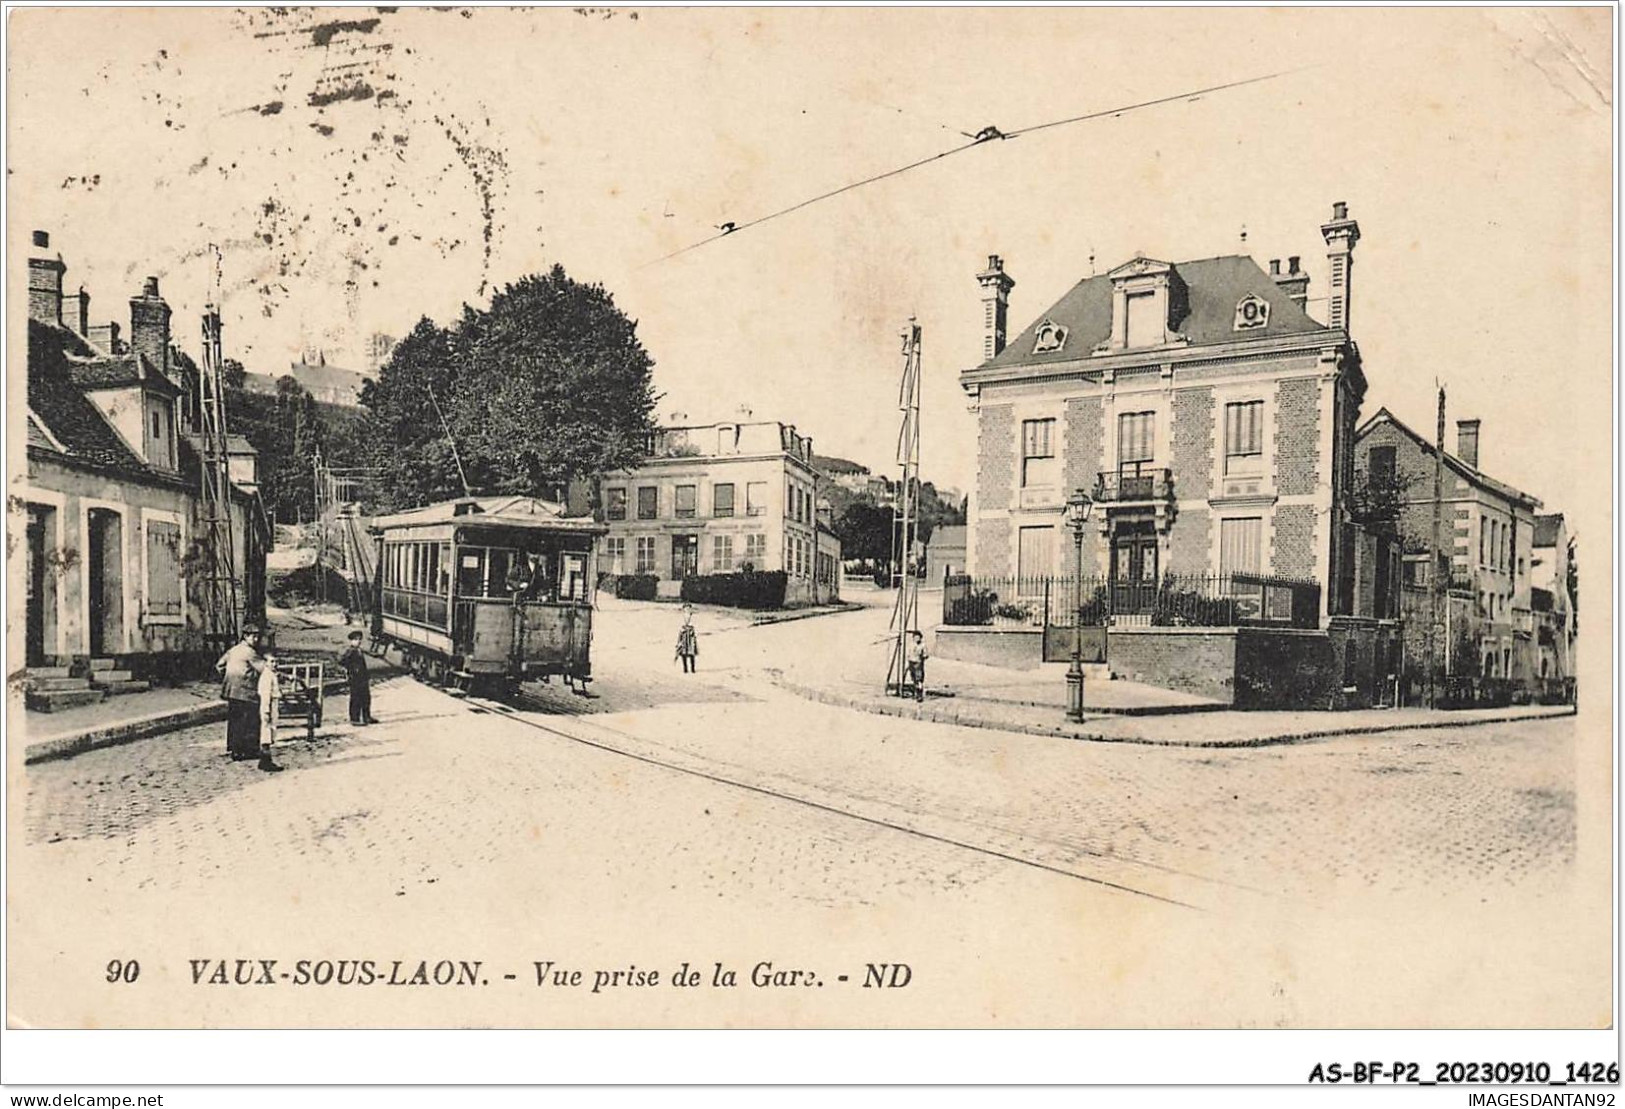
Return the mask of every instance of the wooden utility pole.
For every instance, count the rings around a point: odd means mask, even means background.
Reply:
[[[1430,610],[1428,640],[1428,707],[1437,707],[1439,692],[1436,686],[1438,681],[1439,641],[1441,637],[1441,593],[1445,594],[1442,602],[1448,606],[1448,570],[1441,568],[1440,554],[1442,543],[1443,513],[1443,491],[1446,393],[1442,386],[1438,390],[1434,477],[1433,484],[1433,512],[1430,551]]]

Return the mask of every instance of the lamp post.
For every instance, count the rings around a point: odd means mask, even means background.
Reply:
[[[1069,719],[1080,724],[1083,720],[1083,674],[1081,660],[1081,555],[1084,531],[1093,507],[1093,501],[1082,488],[1076,490],[1066,503],[1065,519],[1072,532],[1074,541],[1073,588],[1072,611],[1074,627],[1073,645],[1067,679],[1067,714]]]

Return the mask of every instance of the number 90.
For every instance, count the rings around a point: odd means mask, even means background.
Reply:
[[[124,960],[114,959],[107,964],[105,981],[109,983],[118,983],[131,984],[137,981],[140,973],[139,961],[133,960]]]

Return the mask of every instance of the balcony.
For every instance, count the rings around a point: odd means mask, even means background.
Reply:
[[[1128,470],[1099,472],[1093,497],[1096,502],[1123,504],[1141,504],[1173,501],[1173,484],[1170,468],[1146,469],[1137,471]]]

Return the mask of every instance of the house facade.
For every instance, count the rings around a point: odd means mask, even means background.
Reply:
[[[1308,277],[1295,258],[1264,271],[1249,257],[1231,256],[1175,263],[1140,257],[1076,285],[1007,342],[1011,278],[996,255],[977,279],[983,292],[984,360],[959,377],[977,417],[977,475],[969,506],[968,569],[973,576],[1033,581],[1072,571],[1073,541],[1062,515],[1068,496],[1081,489],[1095,500],[1081,556],[1084,575],[1107,575],[1116,587],[1154,583],[1168,575],[1272,575],[1320,584],[1321,619],[1353,611],[1352,527],[1343,502],[1352,466],[1354,429],[1367,384],[1349,327],[1353,251],[1360,229],[1340,202],[1321,231],[1332,277],[1325,323],[1306,313]],[[1120,618],[1147,592],[1124,590]]]
[[[1394,490],[1394,526],[1362,551],[1362,565],[1369,553],[1369,569],[1359,572],[1361,608],[1397,609],[1404,626],[1405,678],[1414,701],[1426,685],[1430,657],[1437,677],[1501,680],[1527,688],[1539,674],[1532,568],[1539,500],[1485,473],[1480,467],[1481,423],[1477,420],[1457,420],[1456,452],[1439,454],[1433,441],[1404,424],[1384,407],[1358,429],[1355,467],[1361,483]],[[1438,574],[1449,576],[1434,598],[1435,578],[1430,557],[1433,548],[1435,468],[1441,469]]]
[[[92,658],[117,660],[151,676],[179,672],[209,653],[198,585],[192,574],[201,527],[199,459],[194,425],[196,406],[180,356],[170,345],[169,312],[153,277],[130,303],[129,343],[119,342],[116,327],[88,325],[88,295],[62,296],[62,258],[47,254],[49,237],[36,231],[29,269],[26,448],[23,471],[14,476],[14,532],[27,538],[13,553],[13,581],[25,597],[25,621],[11,629],[13,653],[32,667],[70,665]],[[265,552],[271,537],[253,489],[233,486],[230,507],[239,606],[249,616],[263,616]],[[254,461],[239,451],[233,469],[251,477]]]
[[[780,422],[752,422],[659,428],[653,435],[647,457],[633,468],[600,476],[600,504],[607,533],[601,563],[610,574],[649,574],[659,579],[662,595],[676,595],[685,577],[745,570],[784,571],[787,576],[786,604],[812,604],[838,599],[841,579],[840,542],[818,512],[820,492],[829,480],[814,467],[811,438]]]
[[[1562,513],[1535,516],[1530,562],[1531,606],[1534,616],[1539,678],[1544,682],[1560,682],[1574,678],[1574,642],[1577,634],[1576,603],[1570,589],[1570,566],[1573,555],[1571,539]]]

